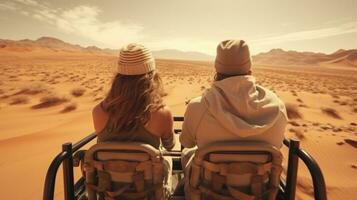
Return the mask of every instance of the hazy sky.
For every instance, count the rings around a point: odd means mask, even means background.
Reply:
[[[357,48],[357,0],[217,0],[49,0],[45,1],[35,0],[0,0],[0,38],[7,39],[35,39],[42,36],[49,36],[56,37],[69,42],[86,46],[95,45],[100,47],[119,48],[123,45],[130,42],[139,42],[154,50],[163,49],[177,49],[187,51],[198,51],[214,55],[216,46],[221,40],[234,38],[247,40],[253,54],[269,50],[273,48],[282,48],[288,50],[310,51],[331,53],[341,48],[348,49]]]

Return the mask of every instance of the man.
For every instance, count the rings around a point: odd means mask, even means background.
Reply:
[[[284,132],[287,121],[286,109],[284,103],[271,91],[261,86],[257,85],[251,71],[251,60],[248,45],[242,40],[228,40],[220,43],[217,48],[217,53],[215,63],[216,74],[214,82],[209,90],[207,90],[203,96],[191,100],[185,113],[185,118],[180,139],[181,144],[186,148],[190,148],[195,147],[200,148],[215,142],[230,141],[261,141],[266,142],[280,148],[284,137]],[[186,167],[187,162],[193,151],[184,151],[183,166]]]

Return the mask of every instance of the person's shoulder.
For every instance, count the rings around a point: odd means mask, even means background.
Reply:
[[[196,98],[190,100],[190,101],[187,106],[185,113],[185,119],[197,119],[205,113],[207,109],[204,103],[204,98],[200,97],[196,97]]]
[[[96,105],[95,105],[92,110],[92,115],[95,116],[102,115],[104,112],[101,107],[100,103]]]
[[[279,96],[278,94],[277,94],[273,91],[267,88],[260,86],[260,87],[264,89],[266,93],[266,95],[268,95],[271,100],[271,101],[275,102],[276,105],[277,103],[280,112],[284,115],[286,119],[287,117],[287,113],[286,106],[284,102]]]
[[[193,110],[191,109],[195,110],[199,109],[200,110],[205,108],[204,105],[202,96],[198,97],[197,97],[190,100],[189,101],[187,104],[187,110]]]
[[[97,133],[99,133],[104,129],[106,124],[109,117],[107,113],[103,110],[101,104],[97,104],[92,110],[92,115],[94,126],[95,129]]]
[[[264,97],[269,99],[273,101],[277,101],[279,102],[283,101],[279,98],[279,96],[275,93],[276,92],[268,88],[261,85],[256,85],[256,87],[260,92],[264,92],[265,94],[265,96]]]
[[[173,116],[172,118],[172,113],[169,107],[167,106],[164,107],[151,113],[151,118],[156,121],[168,121],[172,120]]]
[[[200,104],[202,100],[202,96],[197,97],[193,98],[187,102],[189,103],[187,104]]]
[[[94,119],[98,119],[97,118],[108,120],[107,119],[109,115],[108,110],[107,112],[103,106],[103,103],[101,102],[99,103],[93,107],[92,111],[92,115]]]
[[[158,110],[151,112],[150,120],[146,126],[147,129],[153,134],[159,137],[161,137],[169,132],[173,131],[172,130],[173,123],[173,119],[172,114],[170,110],[166,105],[165,107],[161,108]]]

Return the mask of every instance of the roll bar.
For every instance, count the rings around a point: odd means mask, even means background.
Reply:
[[[54,200],[54,194],[57,171],[62,163],[63,168],[64,188],[64,200],[77,200],[82,193],[82,196],[85,189],[83,176],[74,184],[73,167],[73,155],[81,149],[85,145],[97,137],[96,133],[92,133],[79,141],[73,145],[70,143],[64,143],[62,146],[62,151],[54,158],[49,167],[45,179],[43,195],[43,200]],[[300,143],[298,140],[288,139],[285,138],[283,142],[289,149],[287,174],[285,184],[282,185],[284,199],[289,200],[295,199],[299,157],[304,163],[308,169],[312,178],[314,191],[314,198],[317,200],[327,200],[325,181],[321,169],[315,160],[304,150],[300,148]],[[183,121],[185,117],[175,116],[173,121]],[[174,132],[179,133],[181,129],[175,129]]]
[[[72,146],[72,143],[64,143],[62,146],[62,152],[60,153],[54,158],[49,167],[46,175],[43,196],[43,200],[54,200],[54,192],[57,172],[61,164],[63,164],[64,191],[65,200],[74,200],[74,189],[73,166],[73,153],[76,152],[95,138],[97,137],[96,133],[92,133],[79,141]]]

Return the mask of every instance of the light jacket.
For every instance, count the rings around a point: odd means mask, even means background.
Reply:
[[[271,91],[263,87],[256,84],[253,76],[248,75],[246,76],[237,76],[214,82],[211,88],[200,97],[191,100],[186,110],[180,141],[183,146],[189,148],[193,147],[197,145],[199,148],[215,142],[224,141],[261,141],[269,143],[279,148],[281,147],[287,122],[287,115],[284,103]]]

